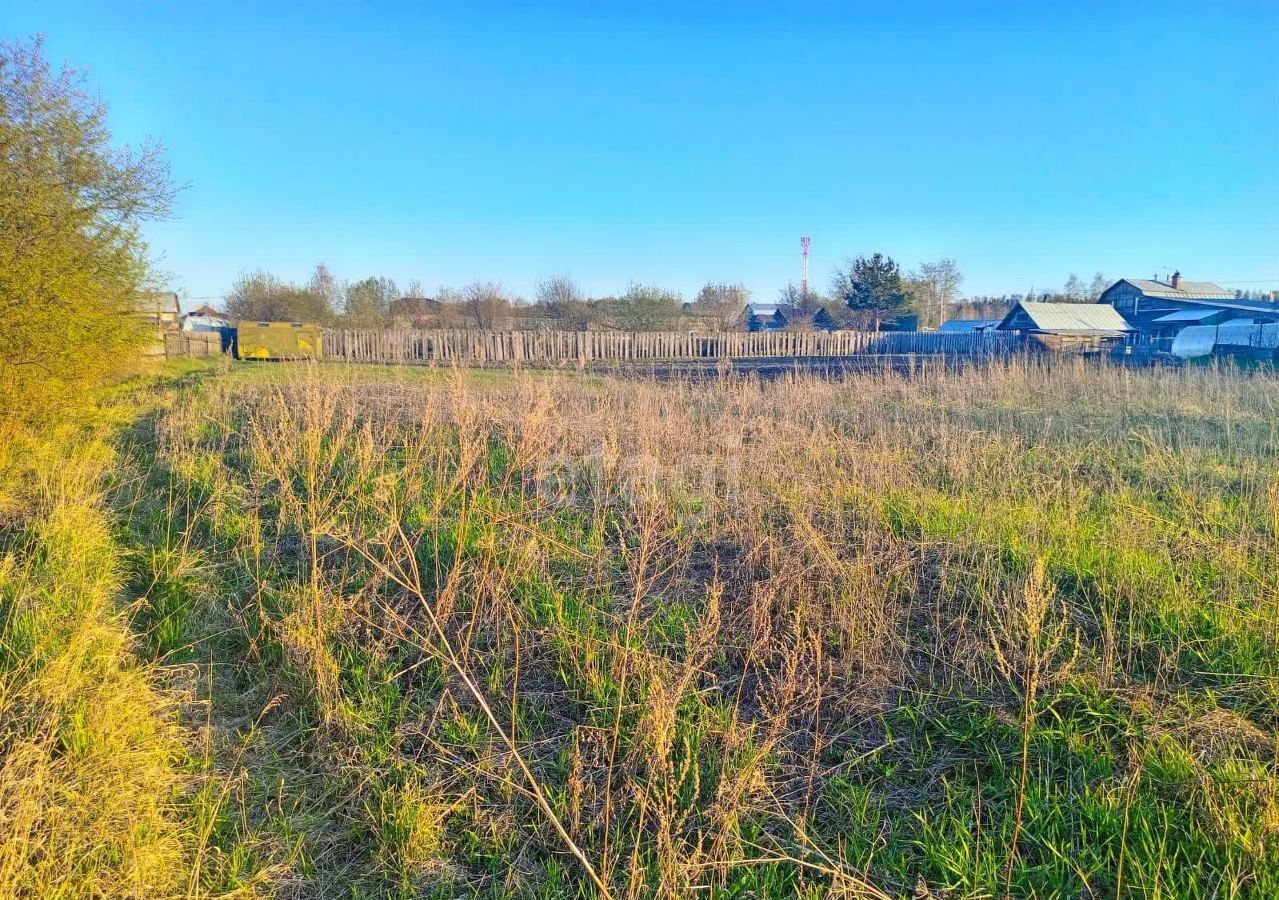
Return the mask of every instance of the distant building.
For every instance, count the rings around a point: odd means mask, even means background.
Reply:
[[[415,328],[426,329],[443,327],[445,310],[442,302],[433,298],[421,297],[402,297],[392,301],[390,305],[390,317],[393,326],[399,328]]]
[[[1169,342],[1182,330],[1189,327],[1214,326],[1245,320],[1258,324],[1279,323],[1279,304],[1274,301],[1237,298],[1234,293],[1214,283],[1185,281],[1177,271],[1168,282],[1155,279],[1121,279],[1101,294],[1098,303],[1112,306],[1137,333],[1139,343],[1158,345]]]
[[[812,324],[814,329],[819,331],[830,332],[840,330],[840,325],[827,308],[821,306],[814,314],[812,318]]]
[[[220,331],[225,328],[234,327],[235,321],[229,315],[208,305],[202,305],[187,313],[182,319],[182,331],[205,332]]]
[[[134,313],[139,319],[161,331],[171,328],[177,328],[180,324],[181,315],[178,294],[170,292],[148,292],[135,296]]]
[[[181,317],[178,294],[170,292],[148,292],[137,295],[134,299],[133,315],[145,325],[149,333],[150,342],[142,351],[145,355],[158,356],[164,355],[165,349],[164,336],[166,332],[179,330]]]
[[[787,319],[782,310],[781,304],[757,303],[750,303],[745,307],[743,319],[749,332],[775,331],[784,329],[787,325]]]
[[[996,327],[998,331],[1021,333],[1031,337],[1047,349],[1058,351],[1096,351],[1109,344],[1120,342],[1134,330],[1113,307],[1099,304],[1019,301]]]

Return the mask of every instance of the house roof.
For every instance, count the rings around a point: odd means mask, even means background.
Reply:
[[[1018,303],[1000,323],[999,329],[1009,330],[1009,323],[1019,309],[1024,311],[1038,331],[1061,333],[1121,333],[1133,330],[1113,306],[1087,303],[1031,302],[1022,301]]]
[[[134,308],[138,313],[159,314],[179,314],[178,294],[170,292],[145,292],[134,296]]]
[[[186,314],[189,316],[202,316],[226,319],[230,319],[228,314],[207,304],[204,304],[191,310]]]
[[[443,305],[441,301],[433,298],[410,296],[397,298],[391,302],[392,313],[405,314],[426,314],[438,311]]]
[[[1138,279],[1126,278],[1122,280],[1135,287],[1147,296],[1169,299],[1200,300],[1235,300],[1234,291],[1229,291],[1213,282],[1196,282],[1181,280],[1176,289],[1170,283],[1151,279]]]
[[[758,318],[765,318],[773,316],[781,311],[780,304],[772,303],[751,303],[746,305],[745,311],[748,316],[754,316]]]

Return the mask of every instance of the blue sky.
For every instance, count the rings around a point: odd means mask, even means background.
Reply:
[[[569,273],[595,295],[621,291],[630,280],[661,284],[691,296],[705,280],[743,281],[764,301],[799,273],[799,236],[812,235],[813,280],[824,284],[832,267],[849,255],[882,250],[909,266],[947,255],[960,262],[967,294],[1059,286],[1069,273],[1143,276],[1177,267],[1188,277],[1250,288],[1279,288],[1279,2],[802,3],[284,4],[118,3],[9,0],[0,11],[0,34],[9,39],[44,31],[50,57],[87,68],[121,139],[161,138],[183,191],[175,220],[149,228],[149,239],[176,287],[194,298],[218,298],[241,269],[260,267],[300,280],[321,260],[342,278],[382,274],[435,287],[491,278],[524,295],[548,274]]]

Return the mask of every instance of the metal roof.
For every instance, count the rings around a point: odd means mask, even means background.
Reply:
[[[1147,296],[1169,299],[1190,299],[1235,300],[1235,294],[1212,282],[1194,282],[1183,280],[1179,281],[1179,287],[1175,288],[1169,283],[1150,279],[1137,279],[1128,278],[1122,279],[1135,287]]]
[[[1113,306],[1087,303],[1031,302],[1022,301],[1015,306],[1000,324],[1000,328],[1007,328],[1007,324],[1019,309],[1023,310],[1033,323],[1035,330],[1058,333],[1096,333],[1100,332],[1121,333],[1133,330]]]
[[[1158,323],[1198,322],[1215,315],[1222,314],[1223,310],[1216,308],[1207,308],[1203,309],[1183,309],[1157,317],[1151,321]]]
[[[766,317],[773,316],[781,310],[780,304],[770,303],[751,303],[746,305],[746,314],[758,317]]]

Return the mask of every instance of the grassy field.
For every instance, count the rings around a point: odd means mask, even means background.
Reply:
[[[962,372],[687,384],[566,375],[259,365],[196,367],[136,385],[113,400],[108,420],[11,461],[0,500],[0,894],[5,896],[370,897],[1276,897],[1279,885],[1279,378],[1207,368],[1140,372],[1021,361]]]

